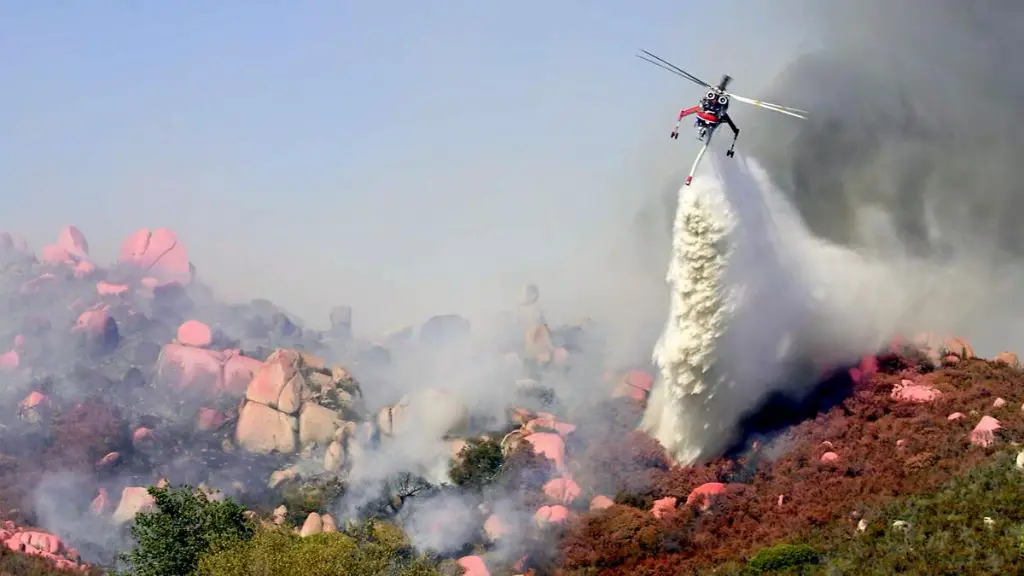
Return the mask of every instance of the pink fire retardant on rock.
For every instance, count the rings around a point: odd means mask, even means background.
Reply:
[[[47,405],[49,402],[49,398],[44,394],[38,391],[33,391],[24,398],[19,405],[21,408],[26,409],[34,408]]]
[[[686,505],[692,504],[702,497],[705,498],[701,509],[707,509],[710,505],[712,498],[726,492],[726,484],[715,482],[710,483],[706,483],[698,487],[691,491],[686,500]]]
[[[676,509],[677,502],[677,498],[669,496],[654,501],[651,512],[655,517],[660,519],[662,518]]]
[[[593,511],[596,510],[600,510],[609,508],[614,505],[614,501],[610,497],[603,495],[596,495],[591,501],[589,510]]]
[[[970,440],[972,444],[983,447],[989,447],[995,440],[995,432],[1001,429],[1001,423],[995,418],[985,415],[974,428],[970,434]]]
[[[566,478],[555,478],[545,483],[542,489],[549,498],[564,504],[571,504],[580,496],[582,491],[580,487],[574,480]]]
[[[839,454],[835,452],[830,451],[824,453],[820,458],[820,462],[824,464],[833,464],[838,462],[840,458]]]
[[[16,350],[12,349],[0,355],[0,369],[11,370],[18,368],[20,364],[20,358],[19,354]]]
[[[120,296],[129,292],[130,288],[128,285],[122,284],[113,284],[105,281],[101,281],[96,284],[98,294],[102,296]]]
[[[546,417],[539,417],[531,420],[525,425],[526,430],[532,433],[544,430],[552,430],[564,437],[574,431],[576,427],[575,425],[556,421],[554,418]]]
[[[210,392],[225,392],[234,396],[243,396],[253,376],[262,364],[259,360],[241,355],[238,350],[219,351],[195,348],[179,344],[168,344],[163,347],[158,363],[158,372],[163,378],[172,374],[176,385],[183,389],[191,388],[205,384],[210,387]]]
[[[962,419],[966,417],[963,413],[959,412],[955,412],[948,415],[947,420],[950,421],[954,421]]]
[[[88,309],[79,316],[72,330],[76,332],[83,332],[94,335],[101,335],[107,328],[107,323],[111,320],[110,311],[110,306],[99,304]]]
[[[68,570],[84,570],[85,566],[81,564],[79,554],[72,548],[68,548],[59,537],[42,531],[18,529],[12,522],[6,521],[0,531],[0,540],[7,549],[28,555],[46,558],[55,564],[57,568]]]
[[[533,449],[536,454],[544,456],[553,462],[557,470],[562,473],[565,469],[565,445],[561,436],[555,433],[543,432],[539,432],[525,436],[525,440],[531,444]]]
[[[133,266],[146,273],[150,277],[161,283],[171,283],[175,282],[185,285],[192,281],[192,269],[185,247],[179,243],[174,232],[165,228],[150,230],[143,227],[123,242],[119,256],[119,263]]]
[[[560,505],[541,506],[536,512],[534,516],[534,520],[538,525],[542,525],[550,523],[555,524],[564,522],[568,519],[569,513],[568,509],[564,506]]]
[[[457,562],[460,568],[464,569],[463,576],[490,576],[490,573],[483,559],[478,556],[466,556],[459,559]]]
[[[88,258],[89,252],[89,245],[83,233],[76,226],[65,226],[59,234],[57,245],[67,253],[79,260],[84,260]]]
[[[76,275],[83,277],[94,271],[96,267],[88,263],[89,249],[88,243],[81,231],[73,226],[66,226],[61,231],[58,237],[57,243],[44,246],[40,252],[40,261],[49,264],[88,264],[80,271],[76,270]]]
[[[631,370],[623,374],[615,388],[613,395],[617,397],[626,397],[634,401],[641,402],[645,401],[650,392],[653,387],[655,377],[651,374],[640,370]]]
[[[109,495],[106,489],[102,487],[99,487],[97,496],[92,501],[90,505],[90,513],[96,516],[101,516],[110,511],[112,504],[110,500]]]
[[[201,408],[197,414],[197,421],[196,426],[198,430],[206,432],[210,431],[214,431],[220,428],[226,420],[225,415],[220,411],[209,408]]]
[[[203,323],[195,320],[189,320],[180,325],[177,332],[177,338],[179,343],[187,346],[202,348],[209,346],[212,342],[212,333],[210,327]]]
[[[483,528],[489,539],[495,540],[509,533],[509,527],[497,514],[492,514],[485,520]]]
[[[80,261],[73,267],[73,274],[76,279],[85,279],[94,275],[98,269],[93,263],[86,261]]]

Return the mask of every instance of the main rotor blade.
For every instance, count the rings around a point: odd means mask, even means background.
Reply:
[[[693,75],[677,66],[645,50],[640,50],[646,55],[655,60],[653,60],[637,55],[641,59],[661,67],[702,86],[710,88],[713,87],[710,84]]]
[[[705,86],[690,76],[680,74],[678,71],[666,66],[665,66],[658,62],[644,57],[639,55],[637,55],[638,58],[644,61],[655,65],[662,69],[671,73],[679,77],[695,83],[701,86]]]
[[[806,119],[808,112],[803,110],[779,105],[766,102],[726,92],[726,94],[733,99],[742,102],[798,118]]]

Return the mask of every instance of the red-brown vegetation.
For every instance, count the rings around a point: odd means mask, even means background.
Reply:
[[[838,522],[856,526],[860,506],[882,504],[894,498],[935,489],[939,484],[980,464],[1001,443],[1024,440],[1024,423],[1019,415],[1024,375],[1008,365],[980,360],[968,360],[932,373],[921,374],[916,362],[882,362],[882,372],[864,379],[845,402],[812,420],[802,422],[777,441],[786,443],[784,455],[773,462],[754,451],[749,463],[719,462],[696,468],[666,467],[648,441],[633,433],[603,447],[604,453],[588,448],[587,458],[594,458],[594,481],[625,490],[616,501],[633,504],[585,514],[570,524],[562,545],[565,570],[598,569],[598,574],[679,574],[748,556],[763,546],[804,535],[813,529]],[[706,512],[687,505],[660,521],[647,512],[652,498],[672,495],[684,501],[690,490],[707,481],[729,482],[738,466],[751,466],[750,479],[742,485],[732,484],[722,497],[716,497]],[[904,378],[935,386],[942,394],[931,403],[910,404],[895,402],[889,395]],[[1003,428],[996,433],[996,446],[986,448],[970,445],[970,431],[985,414],[1000,419]],[[823,463],[820,457],[828,451],[839,455],[837,462]],[[961,411],[967,418],[949,421],[948,414]],[[1009,401],[1003,408],[993,408],[997,397]]]
[[[59,415],[54,418],[53,442],[46,455],[46,466],[51,469],[71,469],[79,471],[92,471],[97,462],[112,452],[124,451],[129,444],[129,431],[117,408],[100,400],[88,400]]]

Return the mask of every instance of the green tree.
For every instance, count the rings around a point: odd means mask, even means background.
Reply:
[[[256,528],[246,517],[244,508],[231,500],[210,501],[204,493],[186,485],[176,489],[149,487],[148,492],[155,499],[156,509],[136,516],[131,532],[135,545],[132,550],[119,556],[127,569],[120,574],[138,576],[190,576],[195,575],[200,557],[205,553],[222,549],[253,537]]]
[[[459,461],[452,460],[449,471],[452,482],[456,485],[469,490],[478,490],[491,483],[498,477],[504,460],[499,442],[493,439],[484,440],[477,438],[468,440],[467,445],[459,452]]]

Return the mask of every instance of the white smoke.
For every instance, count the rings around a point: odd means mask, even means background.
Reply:
[[[949,332],[961,326],[965,315],[954,304],[978,289],[978,282],[964,281],[965,262],[923,262],[904,255],[861,253],[823,241],[808,232],[801,218],[756,162],[738,156],[732,160],[712,158],[712,169],[680,190],[667,280],[671,294],[669,317],[652,356],[661,371],[640,428],[657,438],[680,463],[689,464],[719,454],[736,439],[738,421],[757,408],[769,393],[782,392],[797,397],[808,393],[826,367],[856,361],[860,356],[877,351],[891,336],[927,330]]]

